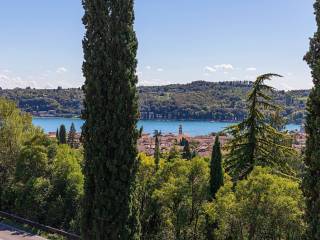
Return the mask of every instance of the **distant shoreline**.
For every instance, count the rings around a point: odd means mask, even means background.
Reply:
[[[195,119],[139,119],[139,121],[149,121],[168,122],[203,122],[222,123],[233,123],[235,124],[240,122],[241,121],[227,120],[213,120]],[[33,119],[67,119],[84,120],[80,117],[73,117],[55,116],[43,116],[45,117],[37,116],[32,116]],[[288,121],[287,125],[291,124],[296,125],[303,126],[303,123],[289,122]]]

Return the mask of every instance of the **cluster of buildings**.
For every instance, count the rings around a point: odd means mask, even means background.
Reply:
[[[193,150],[200,156],[210,156],[211,154],[215,138],[214,134],[200,136],[196,136],[192,137],[187,134],[183,134],[182,127],[180,124],[178,135],[171,133],[161,135],[159,138],[161,152],[168,152],[174,147],[179,148],[182,152],[183,148],[180,143],[184,139],[188,141],[192,147]],[[143,152],[150,156],[154,156],[155,146],[155,137],[151,134],[143,133],[141,137],[138,140],[138,151]],[[302,132],[294,132],[290,133],[292,137],[292,147],[301,152],[305,148],[306,142],[306,133]],[[219,137],[222,147],[231,137],[223,135]],[[75,141],[78,148],[81,144],[81,140],[80,142],[81,134],[77,133],[75,137]],[[55,139],[56,137],[56,132],[49,132],[48,135],[50,138]]]
[[[183,134],[182,127],[180,124],[178,135],[172,133],[164,134],[159,137],[160,145],[161,152],[168,152],[174,147],[180,148],[181,151],[184,148],[180,144],[183,139],[187,140],[190,144],[195,152],[201,156],[209,156],[212,151],[212,147],[214,143],[215,137],[212,133],[212,135],[198,136],[192,137],[187,134]],[[143,152],[150,156],[154,155],[155,147],[155,139],[153,135],[149,134],[143,134],[138,141],[138,148],[139,152]],[[223,146],[230,138],[226,136],[220,136],[220,141]]]
[[[181,139],[186,139],[190,144],[199,156],[210,156],[212,151],[213,143],[214,145],[215,135],[213,134],[200,136],[196,136],[192,137],[182,132],[182,126],[180,126],[178,135],[171,133],[166,134],[162,135],[159,139],[160,143],[161,152],[169,152],[173,147],[177,147],[181,150],[184,148],[178,144],[183,140]],[[155,137],[150,134],[143,134],[141,138],[138,141],[138,148],[139,152],[143,152],[150,156],[154,155],[155,147]],[[306,141],[307,135],[303,130],[299,132],[291,132],[290,134],[292,137],[292,147],[299,152],[303,151],[306,145]],[[223,135],[219,136],[219,138],[222,147],[227,143],[226,142],[230,140],[230,136]]]

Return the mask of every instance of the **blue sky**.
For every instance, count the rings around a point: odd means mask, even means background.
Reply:
[[[136,22],[135,27],[139,41],[138,62],[139,85],[160,85],[172,83],[185,83],[197,80],[217,81],[252,80],[260,73],[273,72],[284,75],[283,79],[273,80],[273,86],[282,89],[293,89],[310,88],[312,84],[309,68],[302,59],[308,48],[309,40],[316,28],[312,5],[314,0],[167,0],[136,0]],[[78,87],[84,84],[81,69],[83,57],[81,43],[84,33],[81,19],[83,12],[80,0],[3,0],[0,4],[0,86],[4,88],[23,87],[29,86],[39,88]]]

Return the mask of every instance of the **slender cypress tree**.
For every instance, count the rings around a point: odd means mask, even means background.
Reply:
[[[224,171],[222,166],[222,162],[221,145],[219,139],[219,135],[217,135],[215,139],[215,144],[214,142],[213,149],[211,158],[210,169],[210,198],[216,199],[215,198],[216,194],[220,188],[224,183]]]
[[[86,29],[86,33],[83,43],[84,55],[83,72],[86,80],[83,89],[85,94],[83,118],[85,122],[83,129],[83,137],[85,164],[84,170],[85,178],[82,220],[82,238],[86,240],[125,240],[140,239],[137,209],[133,205],[134,200],[135,178],[137,167],[137,140],[139,133],[136,127],[138,116],[138,109],[136,89],[137,79],[136,72],[137,60],[136,62],[137,42],[133,26],[134,19],[133,0],[82,0],[85,13],[83,20]]]
[[[192,158],[192,154],[190,148],[189,141],[186,140],[185,143],[183,151],[183,158],[188,159],[186,160],[191,160]]]
[[[161,132],[160,132],[157,130],[156,129],[154,133],[155,141],[155,146],[154,157],[156,166],[156,170],[160,169],[159,168],[160,159],[161,155],[160,144],[159,137],[161,136]]]
[[[317,30],[313,37],[310,40],[310,49],[307,53],[304,59],[305,59],[311,68],[314,85],[309,97],[307,105],[306,132],[308,136],[306,146],[305,159],[306,171],[303,180],[302,187],[306,201],[306,214],[308,225],[308,239],[320,240],[320,147],[319,149],[320,143],[320,50],[320,0],[316,0],[314,5],[317,25]]]
[[[62,124],[60,127],[59,134],[59,143],[62,144],[66,144],[67,142],[67,136],[66,129],[65,125]]]
[[[216,194],[220,188],[221,187],[223,186],[224,182],[224,171],[222,165],[222,160],[221,145],[219,139],[219,135],[216,135],[215,141],[213,147],[210,165],[210,178],[209,195],[209,199],[207,200],[211,201],[216,198]],[[207,221],[206,229],[207,233],[207,240],[213,240],[215,239],[213,234],[214,230],[218,228],[218,224],[215,220],[215,222],[210,222],[207,217],[206,221]]]
[[[59,144],[60,141],[59,138],[59,129],[57,127],[56,134],[56,138]]]
[[[77,147],[76,144],[76,131],[74,123],[72,123],[69,131],[68,136],[67,142],[68,144],[71,148],[75,148]]]

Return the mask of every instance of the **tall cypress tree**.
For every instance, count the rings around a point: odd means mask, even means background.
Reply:
[[[83,129],[83,140],[85,152],[85,179],[82,221],[82,237],[86,240],[105,239],[116,240],[139,239],[137,210],[133,206],[134,198],[135,178],[137,167],[137,139],[139,134],[136,127],[138,116],[138,109],[136,89],[137,81],[136,68],[137,39],[133,28],[134,19],[133,0],[82,0],[85,13],[83,20],[86,29],[86,33],[83,43],[84,55],[83,72],[86,80],[83,89],[85,94],[83,118],[85,122]]]
[[[186,160],[191,160],[192,158],[192,154],[190,149],[190,145],[188,140],[186,140],[185,143],[183,150],[183,155],[182,153],[183,158],[188,159]]]
[[[59,138],[59,129],[57,127],[56,134],[56,138],[59,144],[60,141]]]
[[[303,180],[302,186],[306,201],[306,214],[308,225],[308,238],[319,240],[320,238],[320,147],[319,149],[320,143],[320,50],[320,0],[316,0],[314,5],[317,25],[317,30],[313,37],[310,40],[310,49],[307,53],[304,59],[305,59],[311,68],[314,85],[309,97],[307,105],[306,132],[308,136],[306,146],[305,159],[306,171]]]
[[[74,123],[72,123],[69,131],[68,136],[67,142],[68,144],[71,148],[74,148],[78,147],[75,145],[77,145],[76,140],[76,131]]]
[[[207,200],[211,201],[216,198],[216,194],[220,188],[224,183],[224,171],[222,165],[222,159],[221,146],[219,138],[219,135],[216,135],[215,141],[213,147],[210,165],[210,178],[209,195],[209,199]],[[218,224],[215,220],[215,222],[210,222],[208,218],[206,219],[207,223],[206,228],[207,236],[207,240],[211,240],[215,239],[213,234],[214,230],[218,228]]]
[[[62,144],[66,144],[67,142],[67,136],[66,129],[65,125],[62,124],[60,127],[59,134],[59,143]]]
[[[155,130],[154,134],[155,140],[155,147],[154,156],[156,168],[157,171],[159,168],[161,154],[160,145],[159,137],[161,136],[161,131]]]
[[[211,158],[210,169],[210,198],[216,199],[215,198],[216,194],[220,188],[224,183],[224,173],[222,165],[222,161],[221,146],[219,139],[219,135],[217,135],[215,139],[215,144],[214,142],[213,149]]]

